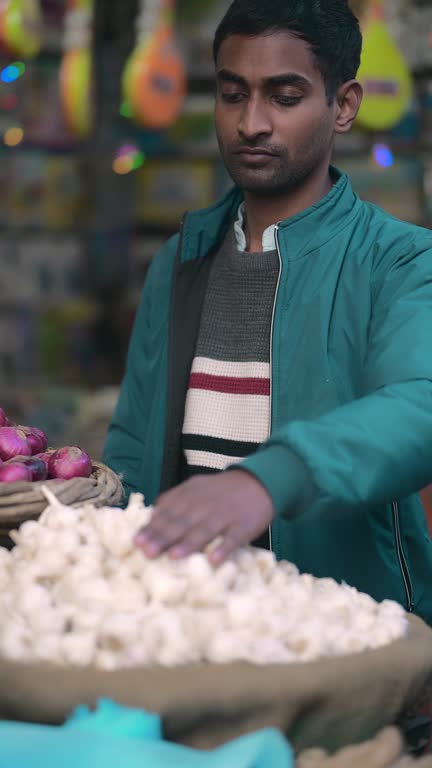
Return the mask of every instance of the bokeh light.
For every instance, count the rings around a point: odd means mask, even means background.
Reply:
[[[127,101],[123,101],[120,108],[120,114],[125,118],[129,118],[129,119],[133,117],[133,111],[131,106]]]
[[[373,146],[373,155],[375,163],[379,166],[383,168],[388,168],[394,165],[394,158],[393,154],[391,150],[387,145],[383,144],[377,144]]]
[[[5,146],[13,147],[17,146],[23,142],[24,136],[24,132],[22,128],[18,127],[11,127],[6,130],[3,138]]]
[[[18,97],[13,93],[9,93],[0,97],[0,109],[6,111],[12,111],[17,107],[18,103]]]
[[[17,80],[21,76],[26,72],[26,65],[22,62],[14,62],[3,69],[0,74],[0,78],[2,82],[7,83],[11,83]]]
[[[113,171],[119,175],[125,175],[140,168],[145,163],[145,154],[135,145],[130,143],[126,143],[119,148],[113,163]]]

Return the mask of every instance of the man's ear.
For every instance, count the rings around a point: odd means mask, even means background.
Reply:
[[[356,80],[351,80],[340,86],[336,95],[336,106],[335,133],[345,133],[350,131],[360,108],[363,96],[363,90],[361,84]]]

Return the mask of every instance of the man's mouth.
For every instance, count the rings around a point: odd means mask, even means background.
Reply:
[[[259,147],[255,148],[244,147],[240,147],[236,152],[236,154],[248,156],[253,157],[274,157],[275,155],[274,153],[267,149]]]

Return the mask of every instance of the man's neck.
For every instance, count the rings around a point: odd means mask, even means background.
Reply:
[[[314,179],[309,179],[307,184],[302,188],[281,197],[271,197],[257,196],[249,192],[245,192],[245,232],[248,251],[257,252],[262,249],[262,239],[264,231],[271,225],[283,220],[291,218],[315,204],[328,194],[333,184],[329,172]]]

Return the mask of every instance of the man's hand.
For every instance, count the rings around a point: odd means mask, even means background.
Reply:
[[[222,537],[222,543],[209,553],[209,558],[213,565],[220,565],[236,548],[248,544],[265,531],[272,521],[274,514],[271,498],[262,484],[245,470],[232,470],[216,475],[196,476],[157,498],[151,522],[136,535],[135,544],[150,558],[155,558],[166,552],[174,559],[181,559],[192,553],[203,550],[218,537]]]

